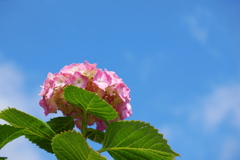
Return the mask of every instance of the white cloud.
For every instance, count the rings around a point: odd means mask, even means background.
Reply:
[[[6,157],[8,157],[8,160],[27,160],[25,159],[34,160],[43,160],[39,154],[38,154],[34,148],[36,148],[36,146],[30,142],[25,138],[23,136],[19,138],[18,138],[4,146],[0,152],[1,156]]]
[[[21,73],[17,68],[17,67],[12,64],[8,63],[4,63],[6,64],[0,64],[0,72],[2,76],[1,75],[0,84],[0,89],[1,87],[0,94],[0,103],[1,101],[0,109],[2,109],[6,107],[7,106],[21,106],[21,109],[26,109],[23,104],[24,104],[24,101],[26,101],[24,95],[21,94],[23,93],[20,93],[24,79]]]
[[[217,128],[224,122],[228,120],[229,120],[229,124],[234,126],[237,127],[240,125],[240,84],[231,84],[233,85],[224,86],[215,88],[213,92],[207,97],[204,98],[201,103],[200,108],[199,110],[199,108],[194,111],[196,111],[195,113],[199,115],[198,120],[202,120],[204,127],[208,130],[213,130]]]
[[[227,138],[223,141],[223,142],[221,146],[222,146],[219,156],[219,160],[226,160],[235,159],[233,158],[239,156],[235,154],[239,153],[239,147],[240,147],[238,142],[235,139],[237,138],[229,137]]]
[[[198,130],[203,131],[209,136],[213,136],[211,144],[215,147],[219,149],[218,159],[222,160],[226,160],[235,159],[235,157],[239,156],[240,140],[239,142],[240,124],[240,83],[233,83],[235,84],[230,84],[222,86],[215,87],[211,93],[205,97],[200,100],[198,107],[194,108],[191,115],[190,121]]]
[[[208,30],[205,28],[199,26],[199,21],[197,17],[193,16],[188,16],[187,19],[188,24],[190,28],[191,33],[198,41],[202,43],[206,43],[208,34]]]
[[[185,17],[185,21],[189,27],[191,33],[193,37],[201,43],[204,44],[207,42],[209,34],[209,25],[210,25],[212,20],[212,16],[211,16],[210,12],[205,9],[200,9],[200,8],[196,10],[195,9],[195,13],[187,16]]]
[[[167,126],[167,125],[159,127],[158,126],[159,130],[158,128],[159,132],[159,133],[163,134],[163,138],[168,140],[172,137],[172,133],[173,133],[172,129],[170,125]]]
[[[25,112],[30,113],[30,114],[35,112],[39,108],[35,109],[30,108],[36,105],[37,100],[35,96],[29,96],[25,94],[27,93],[23,91],[24,87],[24,74],[19,70],[17,66],[12,63],[8,62],[4,62],[6,63],[0,63],[0,72],[1,76],[0,81],[0,110],[7,108],[7,106],[14,107]],[[23,137],[19,137],[21,138],[16,139],[9,143],[4,146],[0,152],[1,156],[5,156],[8,157],[8,160],[17,160],[15,159],[22,160],[30,159],[37,160],[43,160],[42,154],[40,155],[39,151],[38,147],[33,144]],[[1,124],[5,123],[5,121],[1,120],[0,123]],[[40,151],[40,152],[44,152],[45,151]]]
[[[27,98],[22,92],[24,78],[22,74],[17,68],[16,66],[10,63],[2,63],[4,64],[0,64],[0,74],[2,75],[0,79],[0,89],[1,87],[0,94],[0,110],[7,108],[8,106],[17,108],[24,111],[27,111],[27,107],[26,102],[27,102]],[[1,124],[5,122],[2,120],[0,120]]]

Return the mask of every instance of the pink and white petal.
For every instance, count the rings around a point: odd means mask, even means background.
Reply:
[[[54,90],[51,88],[49,88],[47,93],[45,95],[47,99],[50,99],[52,97]]]
[[[41,93],[40,91],[39,95],[43,96],[48,92],[49,88],[52,88],[54,83],[53,79],[54,77],[54,75],[53,74],[49,72],[47,77],[45,81],[44,82],[43,86],[41,86],[42,88]]]
[[[115,85],[121,83],[122,83],[122,79],[121,79],[117,76],[115,72],[111,71],[108,71],[106,68],[104,71],[107,76],[108,76],[110,80],[110,84],[108,85]]]
[[[123,83],[121,83],[117,85],[116,88],[117,93],[122,100],[123,101],[125,102],[126,101],[126,97],[130,97],[129,96],[130,89]]]
[[[64,73],[66,74],[63,73],[56,73],[54,76],[54,80],[53,78],[54,82],[54,87],[62,87],[66,85],[69,78],[70,77],[72,76],[69,74]]]
[[[71,84],[78,87],[85,89],[86,87],[88,82],[88,78],[84,76],[79,72],[75,72],[71,78],[69,78],[69,80],[70,84]]]
[[[91,65],[88,61],[84,61],[85,63],[86,69],[88,70],[92,70],[97,69],[96,66],[97,64],[96,63],[92,64]]]
[[[105,88],[109,86],[110,82],[109,79],[105,73],[106,72],[101,71],[103,70],[98,69],[96,74],[95,75],[93,79],[93,83],[97,85],[97,86],[105,91]]]
[[[39,105],[44,108],[44,113],[46,117],[49,113],[48,104],[47,106],[46,101],[44,97],[42,97],[39,102]]]
[[[65,73],[69,74],[73,74],[77,71],[78,71],[82,70],[79,68],[79,64],[74,63],[72,64],[68,66],[68,65],[63,67],[60,71],[60,73],[66,74]]]
[[[132,114],[132,112],[128,110],[123,110],[121,116],[121,120],[125,120],[123,119],[130,117]]]

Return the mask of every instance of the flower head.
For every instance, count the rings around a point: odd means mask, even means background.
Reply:
[[[118,120],[122,120],[128,117],[132,114],[132,109],[130,103],[130,98],[129,89],[123,81],[117,76],[115,72],[104,70],[98,69],[95,64],[91,64],[86,61],[83,63],[76,64],[74,63],[68,66],[63,67],[60,72],[55,74],[49,73],[46,79],[43,84],[40,94],[42,97],[39,103],[42,108],[43,106],[45,115],[47,115],[50,113],[56,113],[59,109],[66,116],[71,116],[80,115],[75,118],[75,123],[78,128],[81,129],[82,118],[81,113],[83,112],[80,108],[73,106],[66,101],[63,97],[63,90],[66,86],[71,84],[73,85],[91,92],[95,92],[99,97],[103,99],[113,107],[118,113],[118,117],[114,121]],[[87,124],[90,125],[96,124],[98,130],[102,131],[106,129],[106,125],[104,121],[88,113],[87,116]]]

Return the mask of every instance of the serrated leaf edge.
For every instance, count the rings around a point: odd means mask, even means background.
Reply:
[[[13,126],[7,124],[0,124],[0,126],[10,126],[10,127],[16,128],[16,129],[21,129],[21,130],[19,130],[10,135],[10,136],[8,136],[8,138],[4,140],[3,143],[0,144],[4,144],[5,143],[6,144],[1,147],[0,150],[3,147],[8,144],[7,143],[11,142],[12,140],[19,138],[19,137],[23,136],[23,134],[20,135],[20,136],[16,137],[16,138],[12,139],[11,141],[7,142],[7,140],[11,139],[12,136],[14,136],[15,134],[19,134],[19,132],[23,132],[23,131],[25,128],[21,128],[19,127],[19,128],[13,127]],[[7,143],[5,143],[6,141]]]
[[[0,112],[0,119],[3,119],[1,117],[1,113],[8,110],[14,110],[22,112],[28,115],[29,116],[30,116],[35,119],[37,119],[42,122],[45,126],[46,127],[51,130],[54,135],[56,134],[47,123],[39,119],[38,118],[31,115],[27,113],[17,109],[14,107],[9,107],[5,109]],[[26,128],[24,129],[28,130],[28,132],[32,133],[32,131],[31,131],[26,127],[21,127],[15,124],[11,126],[13,126],[19,128]],[[47,139],[45,137],[39,136],[40,137]],[[35,127],[33,128],[37,128],[37,129],[39,128]],[[45,134],[48,136],[50,135]],[[4,118],[3,120],[5,121]],[[39,134],[34,134],[37,135]],[[50,138],[49,140],[51,140]]]
[[[56,117],[52,118],[48,121],[45,123],[52,129],[50,125],[47,123],[54,119],[60,118],[64,116],[59,116],[61,117]],[[58,133],[57,133],[54,131],[56,134],[54,135],[60,134]],[[72,120],[74,120],[73,116],[72,118],[71,116]],[[64,128],[63,126],[62,128]],[[69,115],[69,117],[70,117],[70,116]],[[74,126],[73,127],[74,129]],[[61,132],[60,131],[60,133],[61,133]]]
[[[90,149],[91,151],[91,149],[98,154],[103,157],[105,158],[107,157],[102,156],[98,151],[94,151],[93,148],[91,148],[87,142],[85,137],[79,132],[78,132],[75,130],[68,130],[70,131],[65,131],[55,135],[52,140],[51,146],[54,142],[53,141],[54,138],[63,134],[72,132],[73,133],[78,133],[82,135],[87,145],[88,149]],[[53,147],[51,148],[53,149]],[[53,151],[54,151],[55,150],[53,150]]]
[[[33,144],[38,147],[45,150],[46,151],[50,153],[53,153],[49,151],[48,151],[45,149],[41,147],[36,143],[32,142],[29,138],[28,139],[26,133],[24,133],[24,132],[28,132],[28,133],[39,137],[47,140],[52,141],[52,138],[55,136],[51,137],[47,134],[43,134],[48,136],[46,137],[40,136],[38,131],[37,133],[35,132],[33,132],[26,127],[19,127],[19,126],[15,124],[13,126],[11,123],[11,126],[18,128],[24,128],[25,130],[23,132],[23,134],[26,139]],[[2,119],[1,117],[1,113],[3,113],[5,111],[10,110],[14,110],[22,112],[28,115],[29,116],[34,117],[32,118],[37,119],[41,121],[47,128],[51,130],[54,135],[56,135],[56,134],[47,123],[39,119],[38,118],[31,115],[27,113],[17,109],[14,107],[10,107],[8,106],[7,108],[3,109],[0,113],[0,119]],[[3,120],[7,122],[7,121],[3,119]],[[34,128],[36,128],[35,125]]]
[[[159,130],[155,128],[153,127],[155,126],[149,125],[151,124],[143,121],[137,120],[132,120],[128,121],[130,120],[126,120],[124,121],[116,121],[111,123],[108,125],[113,125],[112,123],[122,123],[135,122],[133,123],[137,122],[141,124],[145,124],[149,126],[147,127],[151,127],[153,130],[157,131],[157,134],[161,135],[163,140],[165,140],[165,143],[164,144],[168,146],[172,151],[174,153],[168,153],[170,154],[174,154],[175,156],[179,156],[181,155],[173,151],[169,145],[166,143],[168,142],[167,139],[163,138],[164,134],[158,132]],[[101,150],[103,149],[98,150],[101,151],[100,153],[105,151],[109,151],[108,150],[106,150],[110,148],[105,148],[105,149]],[[105,138],[105,136],[103,141],[104,143]],[[110,147],[113,148],[115,147]],[[145,149],[147,148],[142,148]],[[161,152],[163,151],[158,151]],[[167,152],[162,152],[165,153]],[[123,148],[122,146],[121,148]],[[127,149],[129,149],[128,147]]]

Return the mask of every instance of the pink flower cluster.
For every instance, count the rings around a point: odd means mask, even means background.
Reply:
[[[128,117],[132,114],[132,111],[130,103],[130,98],[129,89],[119,77],[114,72],[105,70],[98,69],[95,64],[90,64],[85,60],[85,64],[81,63],[77,64],[74,63],[61,69],[59,73],[53,74],[49,72],[46,80],[45,80],[40,93],[42,97],[39,103],[42,108],[43,106],[45,115],[47,115],[50,113],[56,113],[59,109],[66,116],[71,116],[80,115],[75,118],[75,123],[78,128],[81,129],[82,121],[81,112],[83,111],[79,108],[73,106],[66,101],[63,97],[63,90],[65,86],[71,84],[89,91],[94,92],[101,98],[107,102],[115,109],[119,116],[113,121],[122,120]],[[92,125],[96,123],[97,129],[102,131],[106,129],[104,121],[88,113],[87,118],[87,124]]]

